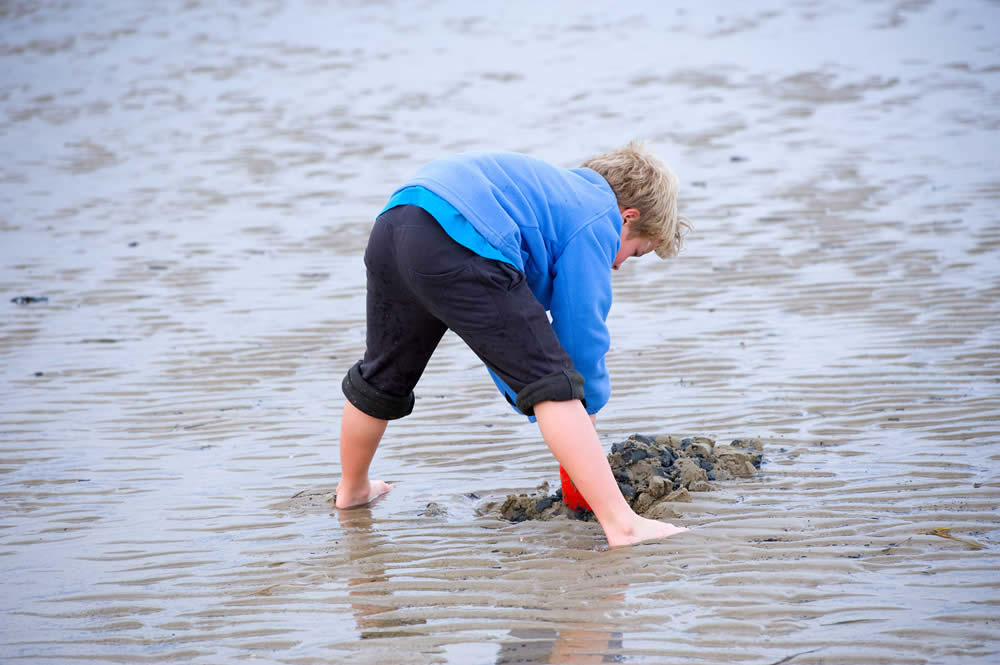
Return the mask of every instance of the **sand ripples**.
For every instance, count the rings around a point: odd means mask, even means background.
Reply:
[[[0,135],[8,157],[0,166],[0,360],[0,565],[4,574],[0,660],[11,663],[103,662],[460,663],[980,663],[998,659],[1000,452],[1000,279],[997,162],[998,50],[989,32],[998,10],[988,3],[868,3],[864,7],[757,2],[745,7],[586,9],[560,5],[471,10],[457,2],[424,7],[419,21],[389,4],[342,3],[333,7],[283,0],[218,11],[196,3],[146,10],[48,2],[0,8]],[[684,212],[696,222],[687,250],[678,261],[630,263],[616,275],[610,365],[615,396],[599,421],[606,444],[635,432],[761,437],[767,443],[762,474],[674,506],[689,533],[662,543],[609,552],[595,525],[576,522],[506,524],[479,512],[485,503],[556,479],[556,465],[532,427],[509,412],[476,359],[450,334],[427,369],[413,416],[392,426],[375,465],[397,488],[372,507],[335,514],[328,505],[336,480],[341,375],[361,354],[364,340],[363,250],[372,217],[394,186],[424,160],[451,149],[522,149],[567,165],[636,135],[648,137],[682,175]],[[48,301],[17,305],[18,296],[46,296]],[[607,59],[631,43],[628,59]]]

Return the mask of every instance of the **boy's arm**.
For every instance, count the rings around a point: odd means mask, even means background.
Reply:
[[[550,308],[553,320],[552,324],[560,343],[573,360],[574,367],[585,379],[586,411],[593,416],[608,403],[610,395],[610,380],[605,361],[605,356],[610,346],[610,337],[606,323],[612,301],[611,268],[620,238],[609,225],[596,222],[579,232],[567,245],[556,264]]]
[[[669,536],[687,530],[642,517],[633,512],[617,484],[596,432],[588,422],[581,404],[577,400],[540,402],[535,406],[539,428],[548,446],[562,468],[568,473],[599,521],[611,546],[622,545]]]

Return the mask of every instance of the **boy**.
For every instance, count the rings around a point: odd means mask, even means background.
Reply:
[[[430,162],[394,194],[374,224],[365,256],[367,271],[367,345],[365,356],[344,377],[345,404],[340,437],[342,476],[335,495],[338,509],[366,504],[394,487],[368,478],[369,466],[389,420],[404,417],[412,411],[416,384],[445,330],[454,330],[486,365],[499,389],[519,412],[535,418],[545,442],[595,514],[611,546],[666,537],[687,529],[637,516],[621,494],[596,433],[596,413],[609,401],[610,383],[604,359],[610,343],[606,322],[612,299],[610,276],[629,258],[654,251],[663,259],[677,254],[687,222],[676,213],[677,180],[669,168],[634,142],[571,169],[562,169],[525,155],[510,153],[466,153]]]

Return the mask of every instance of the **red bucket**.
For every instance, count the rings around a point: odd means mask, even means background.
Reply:
[[[560,474],[563,496],[563,502],[570,508],[577,511],[591,511],[590,507],[573,483],[567,472],[560,466]]]

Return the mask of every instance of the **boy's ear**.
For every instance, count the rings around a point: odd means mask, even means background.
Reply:
[[[633,223],[640,218],[640,212],[635,208],[624,208],[621,212],[623,218],[623,222]]]

